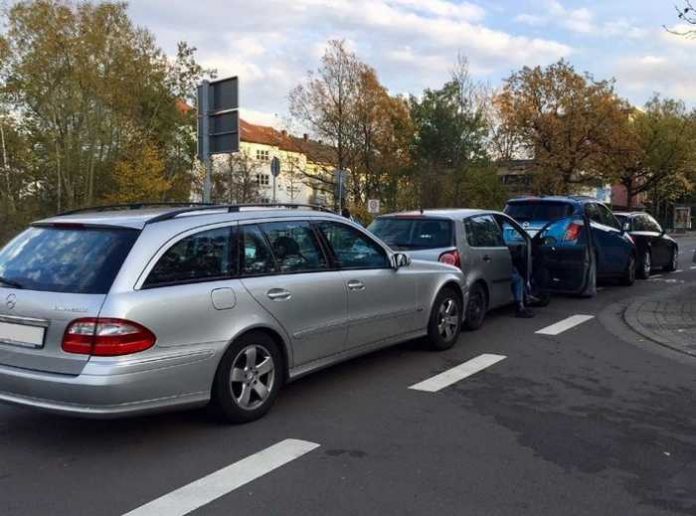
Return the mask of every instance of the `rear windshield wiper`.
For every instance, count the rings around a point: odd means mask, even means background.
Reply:
[[[23,289],[24,287],[23,285],[15,281],[14,281],[0,277],[0,283],[4,284],[13,288],[19,289]]]

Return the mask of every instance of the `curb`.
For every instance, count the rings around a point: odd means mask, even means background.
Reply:
[[[696,283],[692,282],[670,288],[653,295],[640,297],[629,304],[623,312],[623,320],[632,330],[646,338],[660,345],[675,351],[692,357],[696,357],[696,352],[692,351],[674,343],[668,339],[652,331],[644,326],[638,319],[638,312],[644,305],[674,294],[678,294],[683,291],[696,288]]]

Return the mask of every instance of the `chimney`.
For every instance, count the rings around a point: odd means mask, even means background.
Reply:
[[[308,136],[310,136],[306,133],[304,133],[303,136],[304,141],[307,141],[308,140]]]

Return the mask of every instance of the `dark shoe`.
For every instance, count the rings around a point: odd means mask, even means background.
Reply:
[[[515,317],[520,318],[531,318],[535,317],[535,313],[525,307],[518,307],[515,314]]]

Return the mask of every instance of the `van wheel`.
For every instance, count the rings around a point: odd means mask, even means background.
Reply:
[[[622,285],[626,286],[630,286],[634,284],[636,277],[636,262],[635,258],[632,254],[629,258],[627,267],[623,275],[620,280]]]
[[[256,331],[245,334],[234,342],[225,352],[216,372],[211,394],[211,407],[216,414],[226,421],[232,423],[243,423],[255,420],[266,414],[270,409],[282,384],[283,378],[282,356],[275,341],[265,333]]]
[[[480,283],[475,283],[472,287],[469,293],[469,297],[466,309],[466,318],[464,322],[464,327],[468,330],[473,331],[478,329],[482,326],[488,307],[488,298],[485,290]]]
[[[457,340],[461,331],[461,323],[462,315],[460,298],[452,288],[445,288],[441,290],[436,298],[432,308],[428,328],[428,339],[429,347],[434,350],[445,350],[451,348]]]
[[[648,279],[650,276],[652,264],[651,261],[651,253],[649,249],[646,249],[644,253],[642,253],[639,265],[637,272],[637,277],[641,279]]]

